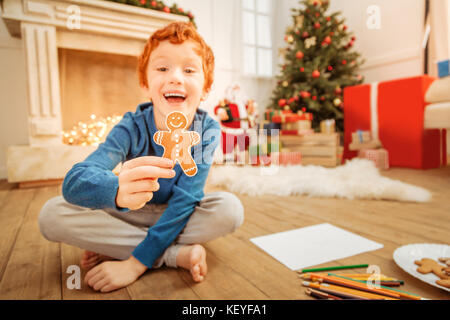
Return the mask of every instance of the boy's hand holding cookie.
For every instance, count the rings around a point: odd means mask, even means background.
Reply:
[[[150,156],[145,156],[130,160],[124,163],[118,177],[119,179],[119,186],[116,198],[116,205],[121,208],[127,208],[131,210],[137,210],[145,206],[146,203],[152,199],[153,195],[159,188],[158,178],[173,178],[176,174],[174,170],[172,170],[174,164],[173,160],[160,157]]]

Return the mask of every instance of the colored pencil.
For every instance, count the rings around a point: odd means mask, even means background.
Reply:
[[[319,268],[303,269],[301,271],[297,271],[301,273],[312,272],[316,272],[334,270],[348,269],[357,268],[367,268],[368,266],[368,264],[362,264],[358,265],[354,265],[340,266],[336,266]]]
[[[355,299],[374,300],[399,300],[385,296],[362,291],[355,289],[338,286],[326,283],[316,283],[307,281],[303,281],[304,286],[320,290],[333,295],[337,295],[342,297]]]
[[[318,290],[310,288],[308,288],[305,290],[308,295],[318,298],[322,299],[335,300],[343,300],[343,298]]]
[[[380,288],[382,288],[377,290],[385,290],[389,291],[394,292],[400,296],[400,297],[409,299],[414,300],[428,300],[415,294],[400,290],[380,285]],[[344,279],[351,280],[351,278],[335,275],[336,276]],[[353,280],[356,281],[358,280]]]
[[[393,298],[400,298],[400,295],[397,293],[393,293],[392,291],[388,291],[383,289],[377,289],[368,287],[367,285],[349,278],[345,278],[333,276],[326,276],[311,274],[311,278],[312,280],[316,279],[321,280],[324,282],[342,286],[349,287],[355,289],[369,292],[381,295],[384,295]]]

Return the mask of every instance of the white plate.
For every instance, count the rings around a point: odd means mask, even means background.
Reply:
[[[450,292],[450,289],[436,284],[436,280],[440,279],[432,273],[426,274],[419,273],[416,268],[420,267],[413,262],[425,258],[429,258],[438,261],[438,258],[445,257],[450,257],[450,245],[434,244],[425,244],[412,244],[403,246],[396,249],[393,255],[394,260],[400,268],[415,277],[429,284],[447,291]]]

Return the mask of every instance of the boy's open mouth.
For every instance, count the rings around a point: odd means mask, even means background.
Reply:
[[[164,96],[166,100],[170,103],[180,103],[186,100],[186,95],[182,93],[176,93],[172,92],[170,93],[165,93]]]

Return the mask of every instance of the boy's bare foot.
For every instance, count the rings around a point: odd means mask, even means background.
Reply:
[[[91,269],[98,264],[104,261],[115,260],[114,258],[104,255],[102,255],[92,251],[85,250],[84,252],[80,263],[82,268],[86,270],[90,270]]]
[[[176,260],[178,266],[186,269],[190,271],[194,281],[199,282],[203,281],[205,276],[207,272],[206,255],[206,251],[204,247],[198,244],[192,245],[186,245],[181,247],[178,252]]]

